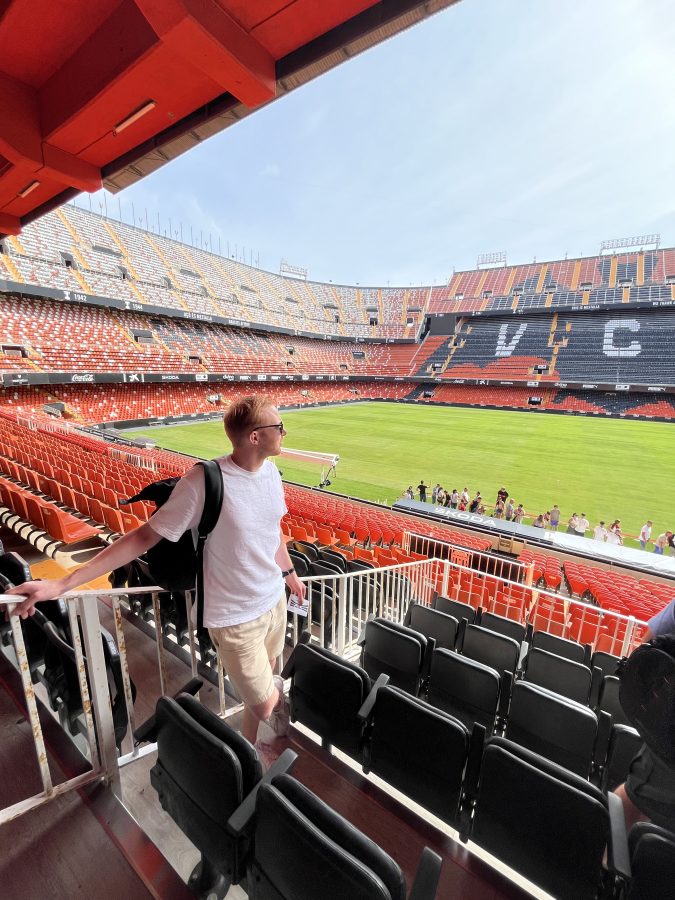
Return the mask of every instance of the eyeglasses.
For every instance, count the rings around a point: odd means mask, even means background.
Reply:
[[[269,425],[258,426],[251,431],[261,430],[267,428],[274,428],[278,429],[280,435],[284,434],[284,426],[283,421],[279,421],[281,422]]]

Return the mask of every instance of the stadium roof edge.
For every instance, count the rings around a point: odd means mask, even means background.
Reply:
[[[349,3],[318,5],[310,22],[302,13],[302,3],[234,5],[230,13],[228,0],[220,0],[214,15],[228,18],[240,32],[239,37],[273,64],[273,81],[265,91],[260,69],[251,64],[245,74],[254,97],[237,98],[227,90],[204,101],[205,83],[192,83],[190,96],[201,97],[191,109],[182,109],[168,128],[161,127],[168,113],[153,101],[148,116],[139,107],[141,126],[126,130],[125,119],[112,128],[113,135],[125,131],[122,139],[109,143],[109,132],[101,137],[101,128],[119,119],[111,92],[118,77],[126,78],[129,97],[152,90],[152,77],[164,69],[149,67],[150,85],[134,72],[143,47],[122,47],[129,57],[121,74],[110,70],[95,96],[86,88],[64,92],[60,70],[81,70],[94,59],[107,72],[100,48],[103,35],[122,15],[146,29],[147,55],[160,51],[174,55],[174,78],[181,77],[183,58],[164,20],[163,8],[147,22],[145,2],[137,0],[116,7],[112,0],[87,8],[85,15],[64,20],[48,1],[18,0],[5,21],[0,16],[0,35],[9,52],[0,63],[1,100],[8,91],[14,126],[0,137],[0,163],[7,163],[0,179],[0,236],[19,232],[22,226],[67,201],[81,191],[104,187],[115,193],[143,178],[204,140],[345,61],[455,3],[460,0],[353,0]],[[239,44],[221,44],[206,22],[198,38],[211,43],[241,67],[247,61],[238,56]],[[42,19],[35,5],[44,5],[45,22],[54,25],[34,34],[29,25]],[[35,110],[50,120],[51,132],[42,131]],[[252,20],[240,25],[242,15]],[[125,151],[113,156],[115,146]],[[274,46],[284,48],[277,57]],[[28,44],[31,53],[20,53]],[[98,55],[92,55],[97,40]],[[93,118],[98,120],[91,135]],[[63,133],[63,147],[57,143]]]

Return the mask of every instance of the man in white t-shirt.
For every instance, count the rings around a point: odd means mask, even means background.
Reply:
[[[604,521],[600,521],[598,525],[594,528],[593,532],[593,536],[594,540],[598,541],[605,542],[608,534]]]
[[[590,523],[583,512],[577,519],[576,525],[575,532],[577,536],[585,536],[586,531],[590,528]]]
[[[254,744],[260,722],[266,720],[279,735],[288,729],[288,706],[284,698],[282,678],[273,674],[273,665],[283,649],[286,619],[284,584],[304,602],[305,589],[294,570],[280,531],[280,521],[286,510],[280,474],[268,458],[279,454],[285,432],[277,410],[262,397],[252,395],[232,404],[224,417],[225,430],[233,445],[233,454],[218,459],[224,480],[224,498],[220,517],[206,542],[204,554],[204,620],[227,674],[244,703],[242,734]],[[164,537],[176,542],[187,529],[197,525],[204,505],[204,479],[201,467],[194,467],[175,487],[169,499],[147,523],[119,539],[74,572],[59,580],[28,582],[10,592],[28,596],[16,609],[23,619],[32,614],[36,603],[55,598],[136,558]]]
[[[642,527],[639,536],[639,540],[642,551],[647,551],[647,545],[649,542],[651,537],[653,524],[651,520],[648,520]]]

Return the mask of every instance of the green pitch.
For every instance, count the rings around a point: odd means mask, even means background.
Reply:
[[[480,489],[488,507],[502,483],[533,517],[559,503],[563,522],[574,512],[585,512],[593,527],[601,518],[608,524],[620,517],[625,535],[636,535],[648,517],[654,521],[653,538],[666,529],[674,530],[675,456],[673,449],[675,426],[664,423],[531,414],[519,412],[369,403],[282,413],[288,434],[284,442],[289,448],[337,453],[341,456],[331,490],[356,497],[390,503],[400,497],[409,484],[415,487],[422,478],[431,488],[438,480],[445,489],[468,487],[472,494]],[[221,455],[231,449],[220,422],[137,430],[157,441],[161,446],[206,458]],[[309,485],[319,484],[318,468],[279,457],[277,461],[285,479]]]

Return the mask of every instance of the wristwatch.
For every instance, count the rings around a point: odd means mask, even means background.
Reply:
[[[282,570],[282,577],[285,578],[292,573],[295,572],[295,568],[291,567],[290,569],[286,570]]]

